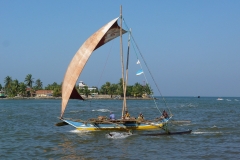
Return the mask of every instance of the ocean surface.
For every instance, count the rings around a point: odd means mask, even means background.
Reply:
[[[76,159],[85,160],[124,159],[142,160],[157,159],[202,159],[206,160],[211,159],[228,159],[239,159],[240,155],[240,97],[225,97],[220,101],[216,99],[219,97],[165,97],[167,104],[167,108],[160,97],[156,102],[160,110],[165,109],[173,114],[173,121],[187,121],[182,123],[169,123],[169,131],[179,131],[192,130],[192,134],[178,135],[152,136],[144,136],[139,134],[146,133],[157,133],[160,131],[143,132],[135,131],[132,135],[128,135],[123,132],[115,132],[114,136],[110,137],[107,131],[88,132],[78,131],[71,126],[55,126],[59,121],[61,100],[36,100],[32,99],[20,100],[8,100],[0,99],[0,159],[6,160],[25,159],[61,159],[65,160]],[[117,117],[121,116],[122,101],[118,100],[99,100],[83,101],[71,100],[69,103],[64,115],[65,118],[87,119],[99,116],[108,116],[111,110]],[[137,117],[141,111],[146,119],[151,119],[161,116],[153,101],[149,100],[127,100],[130,115]]]

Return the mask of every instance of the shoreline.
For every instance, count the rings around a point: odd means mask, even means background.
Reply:
[[[5,97],[7,98],[0,98],[0,100],[37,100],[41,99],[42,100],[47,99],[45,100],[52,99],[60,100],[63,98],[61,97],[9,97],[11,98]],[[85,98],[84,96],[84,100],[123,100],[123,98],[112,98],[108,97],[110,98],[104,97],[95,97]],[[151,100],[154,98],[150,98],[134,97],[126,97],[127,100]]]

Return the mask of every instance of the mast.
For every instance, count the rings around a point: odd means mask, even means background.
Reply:
[[[124,92],[125,90],[125,95],[126,95],[128,80],[128,72],[129,58],[129,54],[130,44],[130,40],[131,34],[130,36],[131,32],[131,29],[130,29],[128,41],[128,47],[127,56],[126,71],[126,79],[125,84],[125,88]],[[127,111],[126,98],[125,99],[125,111]]]
[[[125,104],[126,98],[125,88],[124,75],[124,69],[123,56],[123,52],[122,37],[122,6],[120,6],[120,54],[121,58],[122,74],[122,79],[123,91],[124,97],[122,111],[122,117],[124,116],[125,106],[126,102]]]

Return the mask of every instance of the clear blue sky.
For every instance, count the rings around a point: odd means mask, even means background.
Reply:
[[[240,0],[183,0],[179,1],[175,0],[171,1],[156,0],[146,1],[132,1],[126,0],[118,1],[108,0],[102,1],[98,0],[86,1],[43,0],[39,1],[25,0],[0,0],[0,84],[4,85],[4,80],[7,75],[23,83],[27,74],[32,74],[34,80],[40,79],[45,86],[54,82],[61,83],[68,65],[76,52],[86,39],[101,27],[111,20],[119,16],[120,4],[123,8],[123,16],[127,23],[128,27],[132,28],[133,35],[164,97],[165,96],[235,96],[240,97]],[[121,67],[119,57],[119,39],[117,39],[94,52],[79,79],[82,80],[90,86],[100,86],[107,81],[114,83],[118,83],[121,73]],[[134,50],[131,49],[133,64],[129,72],[129,77],[133,75],[129,82],[130,86],[136,82],[143,83],[143,76],[134,76],[137,70]],[[103,69],[108,56],[109,56],[104,73]],[[157,89],[153,87],[155,94],[158,95]],[[126,40],[127,35],[123,36]],[[113,64],[117,64],[116,68]]]

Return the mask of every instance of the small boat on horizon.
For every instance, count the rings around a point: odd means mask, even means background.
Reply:
[[[3,90],[0,90],[0,98],[6,98],[5,93]]]
[[[222,98],[218,98],[217,100],[224,100]]]

